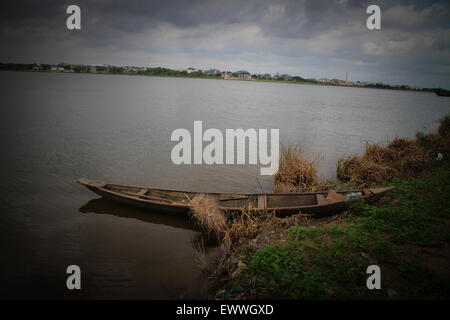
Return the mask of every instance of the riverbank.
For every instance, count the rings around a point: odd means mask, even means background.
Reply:
[[[115,71],[109,71],[91,72],[82,70],[78,71],[71,70],[65,71],[41,70],[34,70],[31,65],[20,65],[20,68],[9,68],[7,64],[0,63],[0,71],[40,72],[51,73],[78,74],[116,75],[139,76],[164,77],[177,78],[203,79],[218,80],[231,80],[249,82],[259,82],[280,83],[289,84],[312,85],[326,86],[347,87],[358,88],[381,89],[407,91],[422,92],[437,92],[441,88],[417,88],[404,85],[401,86],[378,83],[362,84],[358,82],[351,84],[343,84],[327,82],[321,82],[314,79],[305,79],[298,77],[292,77],[292,79],[286,80],[281,78],[277,79],[261,79],[257,78],[242,79],[234,77],[229,79],[223,78],[218,75],[212,75],[204,73],[185,73],[174,70],[163,68],[148,68],[152,70],[157,69],[163,70],[163,73],[142,71],[132,72],[123,71],[119,72]]]
[[[333,189],[364,185],[394,186],[395,190],[371,206],[360,199],[352,202],[347,211],[331,217],[317,219],[301,214],[282,219],[270,213],[259,217],[250,209],[244,216],[233,223],[225,236],[225,253],[221,261],[212,272],[211,278],[214,284],[212,298],[229,299],[450,299],[450,178],[449,143],[450,117],[442,120],[438,133],[418,134],[415,140],[397,139],[396,143],[383,147],[368,146],[364,155],[342,159],[340,179],[323,184],[313,178],[314,170],[300,159],[301,154],[291,152],[287,158],[294,162],[288,164],[298,169],[288,171],[287,177],[299,179],[276,179],[285,189],[286,181],[291,181],[290,189],[310,187]],[[381,290],[368,290],[366,286],[366,268],[371,265],[378,265],[381,269]],[[399,141],[403,142],[403,149],[393,152],[393,146],[399,148]],[[347,163],[347,171],[343,172],[342,165],[351,159],[351,164]],[[387,181],[375,180],[381,177]],[[390,173],[383,177],[380,173]]]

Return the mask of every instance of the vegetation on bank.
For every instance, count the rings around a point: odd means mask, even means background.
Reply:
[[[91,74],[104,74],[127,75],[135,75],[159,77],[174,77],[210,79],[222,79],[221,73],[199,70],[192,72],[188,72],[185,70],[176,70],[162,67],[146,68],[140,68],[140,70],[135,70],[124,67],[111,66],[103,68],[103,66],[101,71],[91,71],[92,67],[85,65],[80,65],[72,66],[65,64],[60,66],[62,70],[59,70],[55,72],[67,72]],[[255,74],[249,79],[245,79],[233,78],[230,80],[245,81],[270,82],[275,83],[313,84],[320,85],[332,85],[330,84],[324,84],[312,79],[307,79],[297,76],[291,77],[287,80],[284,76],[280,76],[272,78],[265,78]],[[53,67],[48,64],[41,64],[39,70],[34,69],[36,64],[1,63],[0,63],[0,70],[11,71],[25,71],[46,72],[55,71],[51,69]]]
[[[441,88],[436,88],[431,90],[433,91],[439,96],[450,97],[450,90],[446,90]]]
[[[128,67],[105,65],[97,66],[61,63],[57,65],[44,64],[4,63],[0,63],[0,70],[13,71],[55,72],[69,72],[78,73],[101,74],[136,75],[162,77],[181,77],[192,78],[215,79],[222,79],[221,73],[218,69],[205,70],[177,70],[160,67],[149,68],[141,67]],[[319,85],[328,86],[341,86],[361,88],[370,88],[381,89],[432,92],[442,96],[449,96],[449,91],[441,88],[423,88],[411,87],[407,85],[393,85],[381,83],[362,82],[358,81],[351,83],[337,79],[328,79],[328,82],[319,81],[315,79],[309,79],[298,76],[292,76],[285,74],[277,74],[276,75],[264,74],[251,74],[250,79],[245,78],[243,79],[238,76],[230,78],[233,80],[280,83]]]
[[[365,153],[352,159],[351,163],[346,163],[348,158],[342,159],[338,168],[338,179],[334,181],[318,181],[313,163],[306,160],[299,148],[287,147],[282,150],[279,174],[275,178],[275,184],[280,184],[284,190],[296,191],[306,188],[347,188],[351,186],[395,186],[394,191],[374,204],[367,204],[362,199],[353,200],[347,211],[331,217],[316,219],[301,213],[285,218],[279,218],[273,213],[258,214],[254,208],[247,208],[242,216],[231,218],[220,239],[223,243],[224,255],[217,267],[211,271],[214,285],[214,298],[227,299],[259,299],[263,298],[296,299],[450,299],[450,182],[450,115],[442,120],[438,132],[428,134],[418,133],[416,139],[397,139],[386,146],[368,145]],[[376,264],[381,268],[381,290],[367,290],[367,266]]]
[[[270,231],[266,235],[269,240],[266,246],[252,248],[250,244],[243,245],[239,250],[239,262],[242,269],[238,276],[232,278],[220,295],[221,298],[339,299],[429,298],[450,298],[449,251],[448,247],[450,239],[449,226],[450,211],[449,207],[450,191],[448,184],[450,177],[449,162],[419,178],[409,179],[396,179],[388,184],[396,187],[387,205],[369,205],[361,201],[355,201],[349,211],[336,219],[325,219],[321,221],[303,221],[284,229],[278,229],[282,241],[271,241]],[[366,268],[374,264],[381,267],[381,290],[368,290],[366,286]]]

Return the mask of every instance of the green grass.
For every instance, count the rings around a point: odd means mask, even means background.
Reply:
[[[270,246],[254,251],[244,251],[242,257],[248,268],[233,282],[231,291],[239,288],[252,298],[304,299],[384,299],[388,297],[386,289],[391,288],[398,292],[399,298],[414,298],[423,299],[450,298],[450,279],[432,270],[414,254],[416,248],[441,248],[450,241],[449,225],[450,211],[450,170],[448,162],[419,178],[411,179],[398,179],[383,185],[392,185],[396,187],[391,195],[394,200],[382,208],[370,205],[361,200],[352,202],[349,216],[334,225],[314,226],[308,227],[295,225],[287,229],[288,243],[277,246]],[[379,265],[382,271],[382,290],[367,290],[366,285],[366,268],[372,264]],[[384,282],[385,276],[391,280]]]
[[[386,233],[393,243],[426,246],[439,246],[450,240],[450,235],[445,221],[450,217],[450,209],[449,205],[450,197],[450,185],[449,187],[450,172],[448,162],[432,174],[425,177],[409,180],[405,180],[397,179],[388,184],[396,187],[392,195],[397,201],[390,205],[383,208],[379,208],[365,204],[355,203],[352,209],[352,218],[357,222],[366,230],[378,233]]]

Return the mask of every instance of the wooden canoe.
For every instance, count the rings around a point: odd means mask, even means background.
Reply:
[[[314,215],[318,217],[335,214],[345,210],[350,200],[344,200],[333,201],[327,199],[328,192],[306,192],[304,193],[282,193],[250,194],[208,193],[208,196],[214,197],[218,203],[221,210],[225,212],[233,213],[242,211],[243,208],[249,204],[261,211],[275,211],[278,216],[285,216],[301,212]],[[192,208],[191,200],[199,193],[195,192],[180,191],[110,184],[85,178],[81,178],[76,181],[85,186],[92,191],[104,198],[135,206],[143,207],[155,210],[183,214],[187,214]],[[393,189],[393,187],[384,188],[368,189],[346,191],[336,191],[345,199],[346,194],[353,192],[361,192],[360,198],[375,201]]]

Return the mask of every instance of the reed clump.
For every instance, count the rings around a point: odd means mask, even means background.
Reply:
[[[197,194],[191,201],[192,206],[191,215],[196,224],[203,230],[207,233],[215,235],[217,239],[221,239],[225,230],[227,226],[227,222],[225,217],[220,208],[215,198],[204,194]]]
[[[341,158],[338,162],[337,167],[337,178],[342,181],[348,181],[359,184],[364,183],[380,183],[384,181],[389,180],[396,176],[398,173],[394,168],[384,165],[379,164],[372,160],[364,156],[363,157],[355,156],[350,156],[345,158]]]
[[[305,158],[302,148],[298,146],[292,146],[288,145],[281,145],[280,156],[279,169],[274,178],[275,192],[279,193],[282,192],[293,192],[308,189],[317,184],[318,182],[317,170],[315,161],[310,161]]]
[[[436,165],[437,161],[437,155],[440,153],[446,157],[450,152],[450,115],[440,121],[440,126],[437,133],[430,133],[426,134],[418,132],[415,139],[404,139],[396,138],[386,146],[367,143],[363,156],[350,156],[342,158],[338,161],[337,168],[337,178],[342,181],[348,181],[358,183],[375,184],[390,180],[396,177],[403,177],[412,175],[416,175],[423,171]]]
[[[378,183],[391,180],[392,178],[414,174],[432,166],[433,160],[432,150],[423,147],[416,140],[408,139],[395,139],[385,147],[377,144],[366,144],[365,153],[361,156],[353,156],[340,159],[337,166],[337,178],[344,181],[348,180],[352,182],[369,184]]]

